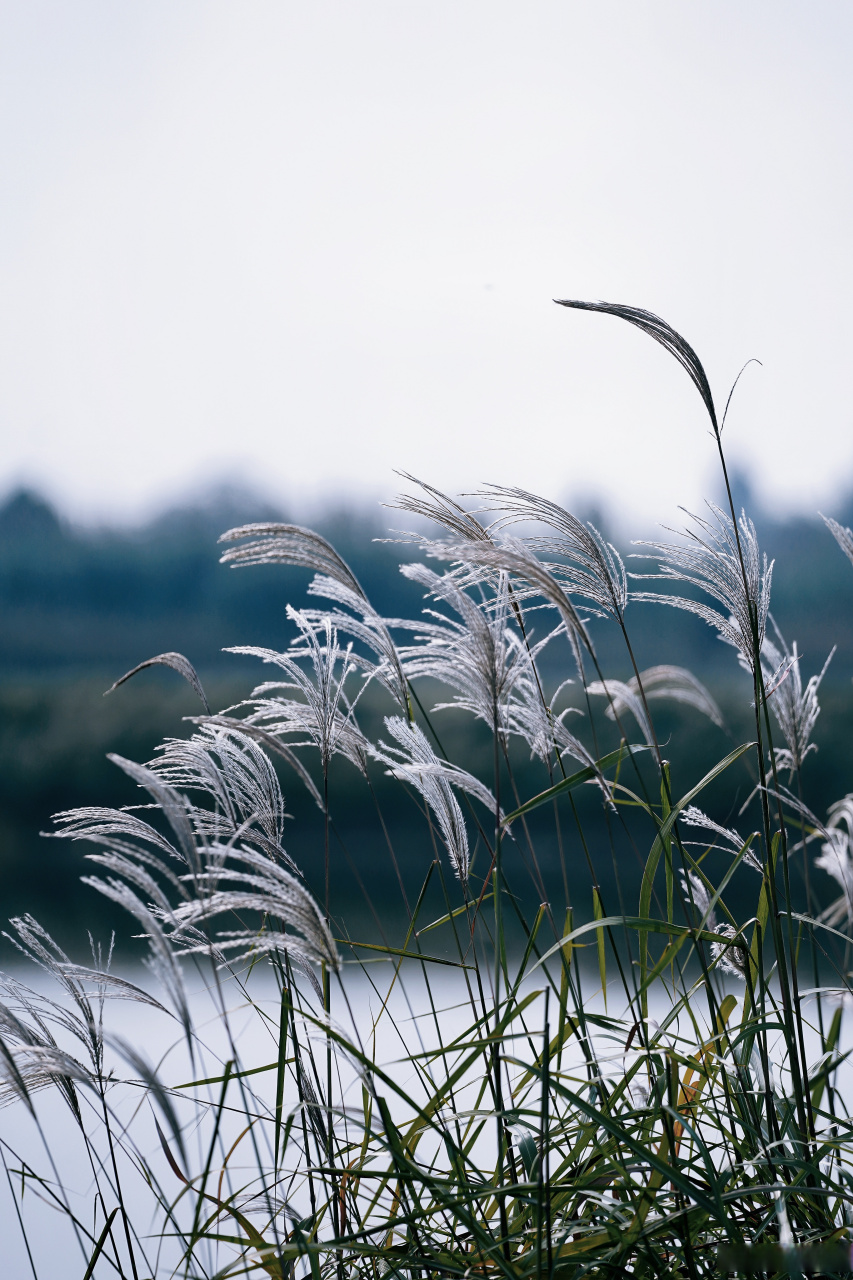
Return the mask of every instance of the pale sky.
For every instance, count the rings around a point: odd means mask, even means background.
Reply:
[[[591,493],[624,520],[667,519],[716,490],[713,452],[700,400],[685,375],[658,345],[615,319],[554,307],[552,297],[598,298],[645,306],[666,318],[697,348],[721,404],[740,366],[751,356],[725,430],[732,460],[751,469],[762,497],[782,509],[828,509],[853,483],[853,424],[849,370],[853,345],[853,5],[827,0],[579,0],[309,0],[3,0],[0,12],[0,494],[21,481],[38,486],[78,519],[135,519],[201,486],[232,479],[302,505],[341,495],[388,498],[398,487],[392,469],[406,469],[456,493],[481,481],[519,484],[557,498]]]

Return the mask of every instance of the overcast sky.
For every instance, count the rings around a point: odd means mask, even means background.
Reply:
[[[831,508],[853,482],[851,400],[853,233],[853,6],[838,1],[530,0],[345,0],[121,0],[3,0],[0,16],[0,493],[21,481],[38,486],[78,518],[134,519],[197,487],[232,479],[302,504],[344,494],[389,497],[399,467],[456,492],[486,480],[523,485],[558,498],[591,493],[622,518],[672,520],[677,504],[693,505],[717,488],[704,408],[686,376],[658,345],[615,319],[554,307],[552,297],[599,298],[642,305],[665,317],[698,349],[720,402],[750,356],[725,430],[732,459],[751,470],[762,498],[788,509]]]

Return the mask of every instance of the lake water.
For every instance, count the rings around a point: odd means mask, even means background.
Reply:
[[[46,1185],[28,1181],[20,1204],[32,1252],[32,1266],[22,1239],[8,1179],[0,1167],[0,1219],[3,1225],[3,1275],[15,1278],[31,1276],[61,1280],[83,1277],[92,1245],[78,1239],[66,1216],[49,1203],[60,1182],[70,1208],[94,1235],[99,1235],[105,1215],[94,1212],[95,1176],[69,1108],[55,1088],[35,1094],[37,1124],[20,1101],[0,1110],[0,1133],[10,1174],[20,1190],[20,1155]],[[123,1060],[116,1040],[130,1042],[171,1087],[222,1074],[224,1062],[237,1056],[242,1070],[263,1066],[275,1060],[279,1018],[278,994],[271,978],[256,970],[249,982],[253,1008],[233,982],[219,986],[203,973],[187,984],[200,1047],[193,1062],[175,1019],[152,1007],[118,1000],[107,1001],[104,1025],[110,1040],[107,1057],[119,1080],[138,1079],[140,1068]],[[420,968],[407,966],[386,1000],[392,969],[385,963],[345,969],[344,992],[333,986],[333,1020],[349,1038],[360,1040],[395,1081],[416,1099],[424,1097],[424,1082],[406,1056],[434,1048],[441,1040],[445,1045],[470,1027],[473,1015],[457,970],[432,968],[430,1005]],[[167,1163],[154,1126],[154,1110],[138,1084],[117,1084],[109,1096],[118,1122],[127,1127],[139,1153],[150,1162],[168,1196],[177,1197],[181,1185]],[[119,1158],[119,1174],[141,1236],[158,1231],[151,1195],[130,1159]],[[361,1111],[361,1081],[354,1063],[339,1052],[335,1065],[345,1106]],[[150,1261],[138,1276],[169,1274],[168,1260],[176,1255],[174,1243],[167,1243],[159,1255],[153,1235],[146,1243]],[[204,1167],[208,1128],[190,1126],[186,1138],[187,1157],[195,1172]],[[274,1104],[275,1070],[247,1076],[257,1106]],[[541,997],[530,1004],[524,1019],[534,1045],[541,1045],[545,1004]],[[600,1038],[599,1045],[617,1077],[625,1068],[624,1043]],[[79,1090],[87,1129],[100,1131],[96,1097],[82,1085]],[[660,1023],[668,1015],[669,999],[661,988],[650,1000],[650,1016]],[[223,1140],[229,1146],[242,1127],[237,1111],[224,1117]],[[245,1162],[231,1158],[235,1176],[252,1166],[251,1136],[244,1138]],[[625,1001],[611,992],[608,1013],[618,1017],[625,1012]],[[94,1272],[98,1280],[118,1274],[103,1258]],[[603,1012],[600,991],[585,1003],[588,1012]],[[18,976],[40,991],[57,994],[27,973]],[[182,1123],[192,1116],[186,1104],[173,1103]],[[145,973],[125,975],[156,992]],[[297,1099],[291,1086],[284,1099],[285,1115]],[[103,1180],[108,1212],[116,1201],[106,1189],[112,1175]],[[850,1092],[853,1070],[844,1067],[843,1087]],[[97,1142],[98,1154],[109,1166],[109,1154],[103,1141]],[[817,1056],[817,1038],[810,1035],[809,1058]],[[209,1085],[206,1094],[214,1102],[221,1086]],[[530,1056],[530,1049],[520,1043],[517,1056]],[[468,1082],[472,1103],[478,1080]],[[398,1100],[393,1105],[400,1119],[404,1108]],[[63,1045],[72,1050],[72,1041],[57,1035]],[[598,985],[589,975],[590,992]],[[315,1034],[325,1044],[321,1028]]]

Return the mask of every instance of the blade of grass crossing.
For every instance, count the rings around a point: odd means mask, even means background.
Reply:
[[[111,1212],[106,1220],[105,1224],[95,1246],[85,1273],[82,1280],[91,1280],[97,1262],[104,1248],[109,1235],[113,1221],[120,1209],[117,1205]]]
[[[607,1008],[607,987],[605,937],[603,925],[596,929],[596,941],[599,972],[605,1012]],[[592,890],[593,902],[593,913],[595,921],[603,921],[605,917],[600,892],[597,886],[593,886]]]
[[[671,834],[667,834],[663,842],[663,846],[665,862],[667,918],[669,922],[673,922],[674,882]],[[670,800],[671,792],[670,788],[669,765],[667,761],[662,761],[662,772],[660,792],[661,800],[661,816],[664,824],[670,813]]]
[[[620,764],[626,755],[637,754],[652,749],[646,745],[624,745],[599,759],[594,766],[588,766],[573,774],[537,795],[517,809],[503,818],[501,825],[505,827],[520,817],[563,794],[574,790],[583,784],[596,778],[611,766]]]
[[[282,983],[280,1005],[278,1058],[276,1076],[275,1113],[274,1128],[274,1169],[278,1171],[281,1146],[282,1115],[285,1075],[287,1040],[287,1031],[290,1018],[290,1007],[289,994],[283,980]]]
[[[749,742],[738,746],[704,776],[698,784],[685,794],[663,819],[648,858],[642,880],[639,905],[639,915],[647,918],[650,908],[655,874],[667,840],[680,813],[713,781],[756,744]],[[648,996],[645,984],[648,965],[648,938],[645,934],[640,937],[640,962],[642,994],[641,999],[643,1019],[648,1019]]]

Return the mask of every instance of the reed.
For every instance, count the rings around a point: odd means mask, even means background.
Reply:
[[[29,1113],[31,1141],[23,1150],[0,1138],[9,1187],[33,1275],[40,1275],[32,1192],[65,1216],[76,1257],[63,1274],[90,1276],[454,1277],[706,1276],[720,1271],[846,1274],[851,1268],[853,1135],[841,1073],[853,916],[853,795],[838,801],[823,821],[808,809],[808,767],[823,670],[804,681],[799,652],[777,632],[770,609],[772,574],[750,519],[732,504],[717,408],[696,352],[663,321],[642,309],[566,301],[564,306],[614,314],[658,340],[688,372],[706,407],[730,503],[698,517],[672,541],[643,544],[645,572],[633,574],[599,531],[546,498],[494,484],[461,502],[415,479],[395,505],[434,530],[409,534],[430,562],[402,568],[424,591],[425,611],[416,620],[380,617],[347,564],[319,534],[283,523],[242,526],[223,535],[225,564],[309,567],[314,605],[286,610],[293,638],[281,651],[240,647],[272,670],[241,704],[213,714],[190,660],[161,653],[112,686],[153,664],[172,666],[196,691],[203,707],[188,736],[167,740],[149,764],[113,759],[141,790],[139,805],[59,813],[55,836],[94,844],[87,883],[125,909],[146,947],[150,981],[121,976],[93,943],[90,964],[74,963],[30,915],[12,920],[8,936],[41,977],[29,986],[17,970],[2,977],[0,1056],[3,1100]],[[753,731],[703,777],[676,792],[678,743],[661,744],[652,707],[666,698],[690,707],[698,726],[724,723],[715,699],[686,667],[638,668],[630,638],[630,606],[638,601],[694,612],[734,649]],[[376,798],[381,844],[351,856],[384,860],[400,887],[406,935],[394,939],[377,916],[372,936],[352,939],[331,912],[335,849],[348,849],[347,815],[335,802],[338,757],[371,789],[383,773],[405,791],[434,848],[419,885],[408,886]],[[282,781],[307,789],[316,806],[316,865],[300,868],[288,857]],[[159,1059],[109,1026],[113,1001],[131,1001],[174,1032],[175,1049]],[[474,718],[489,743],[487,770],[445,756],[441,717],[448,708]],[[730,827],[706,815],[704,791],[750,778],[751,794]],[[601,671],[590,619],[605,619],[625,640],[622,679]],[[76,1186],[43,1113],[46,1090],[61,1100],[75,1145]],[[541,842],[546,828],[563,864],[563,899],[546,890]],[[626,899],[625,848],[643,860],[638,901]],[[362,708],[380,696],[387,710],[380,734],[367,732]],[[607,821],[588,833],[582,816],[591,790]],[[518,764],[535,760],[542,785],[522,794]],[[853,533],[826,520],[852,561]],[[655,592],[634,590],[638,577],[667,584]],[[831,877],[841,896],[820,902]]]

